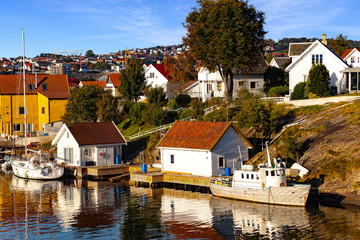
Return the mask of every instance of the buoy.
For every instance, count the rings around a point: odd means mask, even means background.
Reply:
[[[280,185],[280,187],[285,187],[285,183],[283,182],[281,182]]]
[[[61,162],[60,165],[60,167],[65,167],[65,163],[63,162]]]

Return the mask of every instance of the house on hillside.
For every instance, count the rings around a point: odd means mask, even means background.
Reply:
[[[190,174],[209,177],[221,175],[225,173],[226,166],[231,169],[240,167],[240,161],[236,160],[240,155],[243,161],[248,161],[248,149],[253,147],[251,143],[244,137],[234,124],[230,122],[206,122],[184,121],[176,121],[156,147],[160,149],[162,172],[173,172],[185,174]],[[241,152],[239,154],[239,148]]]
[[[34,75],[26,74],[26,95],[27,99],[26,103],[27,115],[27,128],[28,132],[40,131],[44,129],[45,124],[59,122],[64,114],[67,101],[70,95],[67,75]],[[24,120],[25,112],[23,96],[23,84],[18,83],[23,81],[21,75],[0,75],[0,118],[1,133],[9,135],[23,135],[24,131]]]
[[[86,85],[94,85],[99,87],[103,89],[105,88],[106,82],[104,81],[80,81],[79,86],[80,87],[82,87]]]
[[[167,98],[172,98],[171,94],[168,90],[168,84],[172,79],[169,75],[169,71],[165,70],[164,64],[151,64],[147,66],[146,66],[145,70],[146,86],[155,87],[162,87],[164,90],[166,94]]]
[[[127,144],[126,140],[113,122],[98,122],[94,123],[73,124],[71,125],[64,124],[52,142],[52,145],[57,146],[57,158],[58,162],[64,162],[68,165],[72,166],[109,165],[116,163],[116,157],[120,162],[123,154],[122,147]]]
[[[350,67],[346,62],[345,62],[328,47],[326,43],[326,34],[322,42],[318,40],[314,42],[310,43],[296,44],[290,43],[289,50],[289,56],[292,57],[292,61],[290,65],[285,69],[289,74],[289,89],[290,95],[298,83],[307,81],[308,74],[313,64],[317,64],[321,63],[325,65],[329,72],[330,78],[330,86],[333,93],[343,93],[346,88],[346,79],[342,71]]]
[[[359,76],[360,72],[360,48],[355,48],[351,49],[347,49],[343,55],[341,57],[350,67],[345,70],[342,71],[343,75],[344,73],[346,77],[346,89],[350,90],[349,91],[349,92],[354,91],[359,91],[360,89],[360,80]]]
[[[120,82],[119,78],[121,74],[109,74],[106,80],[105,88],[103,89],[110,91],[114,97],[118,97],[120,95],[118,89]]]
[[[249,68],[243,70],[235,69],[237,68],[232,69],[233,73],[233,98],[238,98],[238,93],[241,89],[245,89],[252,93],[257,94],[261,94],[263,89],[264,83],[264,74],[268,66],[263,55],[259,53],[254,62]],[[206,68],[202,67],[199,71],[198,76],[198,80],[200,88],[201,96],[202,101],[204,102],[214,97],[225,97],[225,84],[223,80],[219,71],[211,72]]]

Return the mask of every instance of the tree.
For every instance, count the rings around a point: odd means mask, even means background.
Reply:
[[[169,76],[173,78],[174,81],[183,83],[192,80],[197,80],[196,61],[188,51],[184,52],[186,53],[180,54],[179,54],[175,57],[168,57],[164,59],[164,62],[165,70],[169,71]]]
[[[294,88],[293,92],[291,93],[290,100],[294,100],[303,99],[307,98],[305,96],[305,92],[306,82],[301,82],[297,84]]]
[[[267,94],[269,90],[269,89],[273,87],[279,86],[283,86],[287,85],[284,72],[280,69],[275,67],[268,67],[264,74],[264,90]]]
[[[63,115],[61,120],[65,123],[82,123],[97,122],[97,103],[104,92],[103,88],[93,85],[86,85],[81,88],[77,87],[73,89],[70,97],[66,105],[64,117]]]
[[[341,56],[346,50],[350,48],[350,43],[347,39],[347,36],[342,36],[344,35],[340,34],[334,39],[336,40],[331,40],[329,43],[329,47],[339,56]]]
[[[90,57],[94,57],[95,55],[93,51],[94,50],[87,50],[85,56],[86,58]]]
[[[117,116],[117,100],[108,92],[104,92],[101,96],[100,100],[96,103],[97,107],[97,113],[98,121],[103,122],[115,121]]]
[[[147,90],[145,93],[146,98],[147,97],[149,103],[151,104],[153,103],[160,106],[164,105],[166,102],[166,95],[163,88],[162,87],[158,87],[152,88],[152,87],[148,89]]]
[[[309,92],[317,95],[318,96],[328,96],[329,94],[329,89],[330,77],[329,72],[324,64],[313,64],[312,68],[310,69],[307,82],[307,86],[309,90]]]
[[[121,84],[120,84],[118,88],[119,92],[124,99],[128,101],[133,101],[131,100],[137,101],[140,97],[145,87],[145,75],[143,71],[142,64],[142,62],[135,59],[130,59],[129,63],[125,69],[121,70],[121,74],[119,78]]]
[[[248,5],[247,2],[240,0],[198,0],[199,8],[194,8],[189,14],[186,19],[187,36],[183,38],[184,43],[190,46],[190,51],[196,59],[201,61],[204,66],[211,71],[219,71],[225,84],[225,91],[230,98],[232,94],[233,78],[233,67],[245,72],[255,61],[255,57],[262,51],[264,36],[266,32],[263,30],[264,18],[264,13],[255,9],[252,5]]]

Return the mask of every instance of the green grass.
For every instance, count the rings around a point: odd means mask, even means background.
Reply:
[[[294,109],[294,114],[299,115],[309,115],[311,114],[320,112],[324,110],[325,108],[325,106],[323,105],[315,105],[311,106],[304,106]]]
[[[138,133],[140,128],[140,131],[145,131],[156,127],[156,126],[149,124],[141,125],[137,124],[133,124],[131,119],[127,119],[125,120],[117,125],[117,126],[124,136],[130,136]]]

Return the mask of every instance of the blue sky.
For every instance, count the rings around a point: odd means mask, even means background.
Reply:
[[[150,47],[160,45],[180,44],[186,31],[182,24],[193,6],[197,6],[196,0],[30,0],[20,0],[14,1],[0,0],[1,27],[0,40],[0,57],[16,57],[21,55],[21,28],[25,28],[26,55],[32,57],[44,53],[90,49],[98,55],[125,49]],[[360,2],[356,0],[341,1],[337,0],[249,0],[249,4],[255,5],[256,9],[265,12],[266,23],[264,27],[268,33],[265,37],[276,40],[286,37],[320,37],[324,32],[330,38],[342,34],[353,40],[360,40],[360,22],[358,18],[360,14]]]

